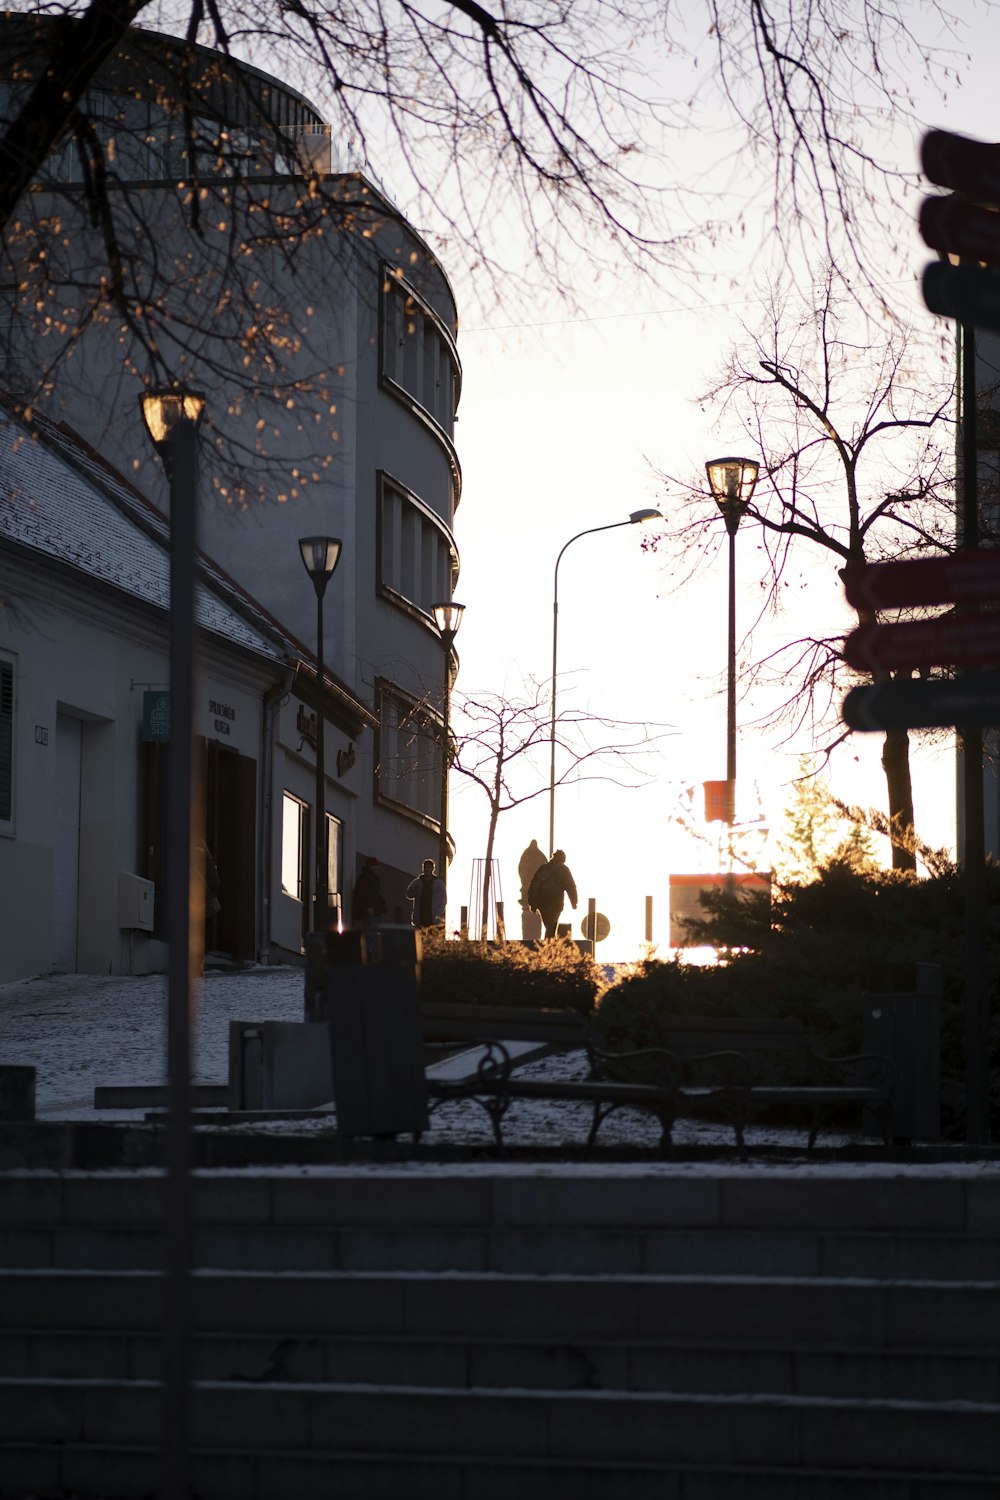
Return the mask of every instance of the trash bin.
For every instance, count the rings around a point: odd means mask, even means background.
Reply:
[[[420,935],[411,927],[384,927],[364,934],[359,961],[340,962],[334,941],[323,985],[323,1008],[327,1017],[338,1134],[347,1137],[421,1133],[428,1125],[423,1039],[419,1006],[418,968],[420,955]],[[358,935],[344,934],[351,942]]]
[[[863,1052],[889,1056],[896,1068],[895,1093],[889,1133],[895,1141],[936,1140],[940,1138],[940,1043],[942,972],[940,964],[917,963],[911,966],[909,989],[866,990],[862,995],[863,1017]]]

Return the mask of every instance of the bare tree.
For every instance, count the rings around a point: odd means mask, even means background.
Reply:
[[[409,0],[357,0],[333,7],[316,0],[186,0],[165,10],[151,0],[52,0],[29,15],[5,14],[0,49],[8,86],[0,126],[0,238],[15,226],[29,190],[67,140],[82,158],[84,200],[105,234],[105,266],[91,290],[136,314],[143,300],[129,297],[122,264],[135,250],[114,227],[107,185],[121,182],[121,165],[107,155],[108,121],[90,89],[123,48],[145,45],[151,80],[173,74],[162,100],[174,113],[187,160],[176,179],[187,186],[192,233],[205,223],[199,191],[214,175],[193,148],[205,120],[204,68],[196,44],[279,71],[311,92],[356,165],[394,172],[405,213],[435,237],[435,244],[505,290],[526,270],[525,256],[501,253],[498,226],[511,233],[511,213],[546,283],[567,292],[580,261],[682,264],[687,248],[697,243],[701,271],[705,239],[724,235],[735,213],[745,228],[746,209],[711,194],[666,155],[709,115],[745,168],[753,160],[772,185],[770,224],[785,238],[814,226],[824,242],[847,246],[849,261],[864,262],[857,226],[884,206],[887,221],[896,208],[894,187],[903,182],[888,141],[888,126],[913,117],[912,92],[916,79],[948,81],[962,60],[954,45],[960,19],[931,4],[921,36],[906,0],[835,0],[804,12],[796,0],[707,0],[687,13],[653,0],[513,0],[496,9],[468,0],[421,5]],[[215,136],[211,149],[240,189],[240,142]],[[274,116],[275,159],[295,160],[301,146],[286,122]],[[164,54],[162,39],[129,27],[162,25],[165,16],[182,41]],[[947,48],[932,45],[940,21],[949,21]],[[322,185],[306,163],[312,209]]]
[[[765,328],[734,351],[722,380],[704,399],[744,433],[751,449],[763,455],[762,474],[741,524],[756,527],[765,558],[765,611],[781,614],[783,589],[811,551],[837,568],[950,549],[954,540],[954,454],[953,391],[945,372],[937,386],[927,384],[926,365],[917,363],[905,332],[896,326],[886,333],[848,323],[829,274],[817,291],[815,307],[791,317],[778,300],[772,300]],[[789,686],[780,706],[758,722],[764,730],[782,726],[789,739],[807,730],[824,757],[849,735],[837,716],[842,687],[858,678],[843,663],[843,634],[838,630],[818,626],[750,664],[745,686],[776,680]],[[894,868],[914,868],[913,805],[907,732],[889,731],[883,745]],[[718,510],[701,485],[689,488],[682,522],[665,544],[686,558],[687,569],[674,582],[687,581],[708,550],[718,545],[723,523]]]
[[[551,730],[549,685],[528,681],[519,697],[494,692],[464,693],[457,697],[451,714],[455,731],[451,768],[483,790],[489,808],[480,930],[485,934],[488,921],[493,851],[500,815],[549,792],[547,760]],[[660,726],[610,719],[568,706],[556,716],[556,742],[560,766],[556,782],[557,787],[596,779],[629,788],[641,783],[636,760],[655,751],[656,741],[668,732]]]

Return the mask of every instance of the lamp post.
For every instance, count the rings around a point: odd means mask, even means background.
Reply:
[[[728,561],[728,640],[727,663],[727,793],[726,800],[727,822],[731,828],[735,818],[736,776],[735,615],[735,539],[740,522],[749,504],[758,476],[759,466],[756,461],[744,458],[725,457],[706,462],[705,468],[712,494],[722,514],[729,538]]]
[[[170,613],[169,636],[170,728],[168,763],[169,830],[166,842],[166,908],[168,937],[167,1038],[168,1111],[166,1152],[163,1413],[163,1500],[181,1500],[187,1496],[190,1435],[189,1369],[191,1336],[191,1270],[192,1242],[190,1089],[191,1017],[191,983],[200,933],[195,933],[191,923],[193,783],[193,706],[195,667],[195,599],[197,431],[205,404],[203,396],[181,387],[146,391],[139,400],[149,435],[161,459],[170,489]]]
[[[315,869],[312,932],[326,931],[329,919],[328,869],[325,820],[325,746],[323,604],[327,585],[337,565],[342,548],[341,539],[323,536],[310,536],[298,540],[303,563],[315,589],[317,601],[317,720],[314,831]]]
[[[448,828],[448,790],[450,759],[450,661],[452,646],[463,617],[465,606],[453,601],[433,605],[433,612],[441,637],[444,653],[443,726],[438,875],[447,884]]]
[[[661,513],[656,508],[644,508],[633,512],[625,520],[587,529],[574,535],[563,545],[556,559],[553,578],[552,680],[551,685],[549,822],[549,857],[554,851],[554,823],[556,778],[555,769],[557,653],[558,639],[558,573],[561,559],[570,545],[581,537],[653,519],[662,519]]]

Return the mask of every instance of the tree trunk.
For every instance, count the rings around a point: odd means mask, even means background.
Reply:
[[[489,824],[484,873],[480,928],[480,941],[487,941],[489,909],[492,884],[492,857],[499,811],[498,804],[491,798]]]
[[[903,843],[897,841],[896,837],[891,838],[892,856],[892,869],[897,870],[916,870],[916,855],[912,847],[913,825],[913,800],[909,753],[909,738],[906,730],[886,731],[882,754],[882,765],[886,776],[890,824],[894,834],[902,835]]]

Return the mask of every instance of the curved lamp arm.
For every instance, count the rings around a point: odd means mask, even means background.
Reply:
[[[645,520],[662,519],[660,511],[653,508],[644,508],[631,513],[627,519],[617,522],[589,528],[575,534],[561,548],[556,559],[553,575],[553,616],[551,694],[550,743],[549,856],[554,852],[555,760],[556,728],[556,694],[558,627],[558,577],[559,565],[566,550],[577,540],[585,536],[640,523]]]

